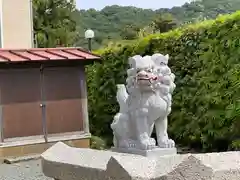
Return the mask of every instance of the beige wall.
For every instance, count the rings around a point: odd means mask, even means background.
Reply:
[[[31,48],[33,45],[32,22],[32,15],[31,17],[32,11],[31,0],[0,0],[1,26],[1,39],[2,43],[1,48]]]

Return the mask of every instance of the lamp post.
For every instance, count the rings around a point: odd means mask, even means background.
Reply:
[[[89,29],[85,31],[85,37],[88,41],[88,48],[90,52],[92,49],[91,44],[92,46],[92,40],[94,37],[94,31],[90,29]]]

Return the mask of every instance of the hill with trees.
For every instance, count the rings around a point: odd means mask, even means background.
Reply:
[[[94,30],[96,35],[93,42],[93,49],[97,49],[101,47],[108,46],[115,43],[122,44],[128,41],[154,33],[159,32],[165,32],[173,28],[183,25],[183,24],[215,18],[220,14],[232,13],[240,9],[240,0],[199,0],[187,3],[180,7],[174,7],[170,9],[164,8],[156,10],[136,8],[137,7],[108,6],[99,11],[94,9],[84,10],[77,10],[74,4],[74,0],[33,0],[34,10],[34,25],[36,44],[40,47],[71,46],[76,46],[87,47],[87,42],[84,38],[84,33],[86,29],[90,28]]]
[[[163,22],[162,17],[166,15],[171,15],[172,21],[178,26],[188,23],[199,21],[206,19],[212,19],[216,18],[220,14],[225,14],[232,13],[240,9],[240,0],[198,0],[187,3],[180,7],[174,7],[170,9],[165,8],[157,9],[159,10],[144,9],[133,7],[123,7],[115,5],[113,6],[108,6],[99,11],[94,9],[84,10],[78,10],[75,12],[75,16],[77,24],[77,29],[78,37],[76,43],[76,45],[85,47],[86,43],[87,43],[83,36],[86,29],[90,28],[94,30],[96,35],[94,46],[95,49],[101,46],[105,46],[109,44],[109,42],[114,42],[120,40],[129,40],[134,39],[141,35],[151,34],[152,32],[159,31],[159,29],[151,28],[154,21],[160,24]]]

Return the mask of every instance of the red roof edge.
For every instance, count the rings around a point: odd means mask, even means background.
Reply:
[[[37,61],[46,61],[59,60],[61,61],[66,60],[83,61],[87,61],[92,60],[90,61],[99,60],[102,58],[100,56],[92,53],[82,48],[78,47],[58,47],[56,48],[40,48],[20,49],[0,49],[0,63],[7,62],[16,62]]]

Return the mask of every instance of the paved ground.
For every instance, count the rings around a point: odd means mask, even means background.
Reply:
[[[53,180],[50,178],[48,178],[44,176],[41,172],[41,164],[40,160],[34,160],[32,161],[22,162],[14,164],[0,164],[0,180]]]

